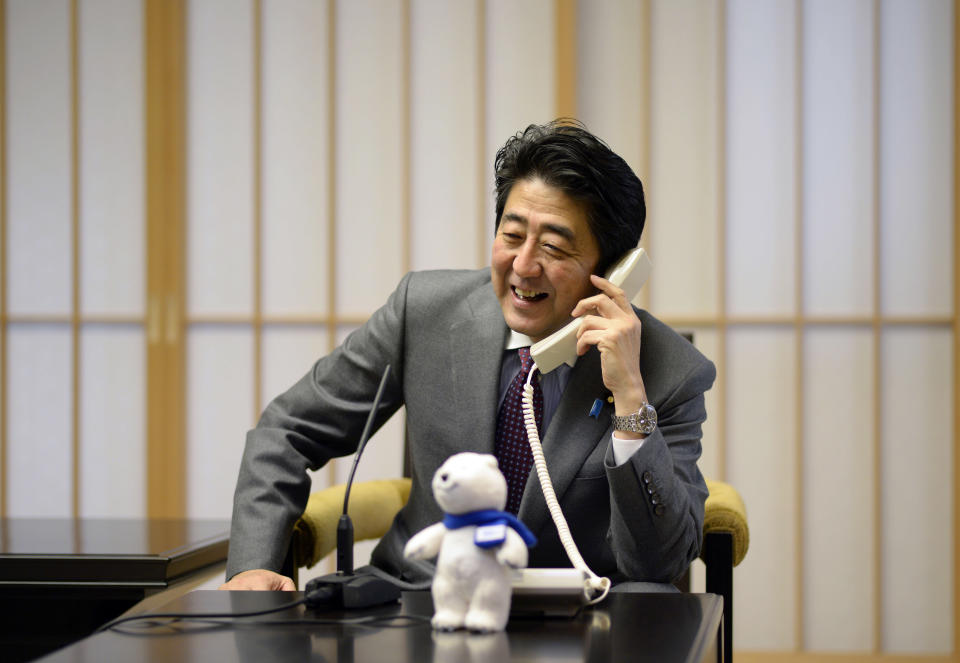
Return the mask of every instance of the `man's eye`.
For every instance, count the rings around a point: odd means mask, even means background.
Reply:
[[[548,243],[543,244],[543,248],[550,253],[555,255],[559,255],[563,253],[563,250],[559,247],[555,245]]]

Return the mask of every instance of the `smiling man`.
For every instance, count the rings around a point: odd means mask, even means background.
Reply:
[[[402,548],[411,534],[443,518],[430,493],[430,478],[446,458],[461,451],[494,453],[508,481],[508,506],[540,539],[528,560],[532,567],[569,567],[532,468],[529,449],[516,424],[519,388],[531,367],[528,346],[565,326],[573,317],[585,316],[578,334],[576,365],[560,367],[534,381],[537,424],[555,489],[581,554],[592,570],[613,580],[667,583],[681,575],[699,552],[706,487],[696,464],[701,452],[701,425],[706,417],[703,394],[713,383],[715,367],[686,341],[644,311],[633,308],[622,291],[600,276],[615,260],[638,243],[646,219],[642,184],[623,159],[577,123],[561,121],[529,127],[506,142],[495,161],[496,231],[489,270],[408,273],[385,305],[331,354],[319,360],[301,380],[267,407],[257,427],[248,434],[235,500],[226,589],[293,589],[292,581],[280,574],[294,523],[305,506],[310,485],[307,470],[354,451],[385,365],[394,367],[375,421],[378,427],[404,405],[413,482],[409,500],[373,553],[372,563],[407,580],[423,580],[426,570],[403,559]]]
[[[494,243],[491,261],[492,284],[508,327],[537,341],[556,331],[569,322],[573,308],[577,303],[596,292],[589,278],[599,263],[599,249],[587,223],[584,207],[538,177],[534,176],[517,182],[512,186],[504,206]]]

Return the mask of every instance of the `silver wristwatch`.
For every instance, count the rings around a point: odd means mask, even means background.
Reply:
[[[613,415],[613,422],[614,430],[636,432],[645,435],[650,435],[655,429],[657,425],[657,413],[654,407],[649,403],[645,403],[638,411],[629,415],[623,416]]]

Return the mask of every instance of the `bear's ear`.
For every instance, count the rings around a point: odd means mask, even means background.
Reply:
[[[499,469],[498,466],[497,460],[495,456],[489,454],[485,454],[484,457],[485,464],[492,469]]]

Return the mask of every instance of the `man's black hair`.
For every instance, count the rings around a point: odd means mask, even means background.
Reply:
[[[564,192],[569,198],[584,205],[589,226],[598,244],[600,257],[595,273],[602,274],[620,256],[638,244],[645,223],[645,204],[642,183],[625,161],[576,120],[559,119],[543,125],[532,125],[509,139],[495,156],[496,228],[499,226],[508,195],[516,182],[539,177],[543,182]]]

